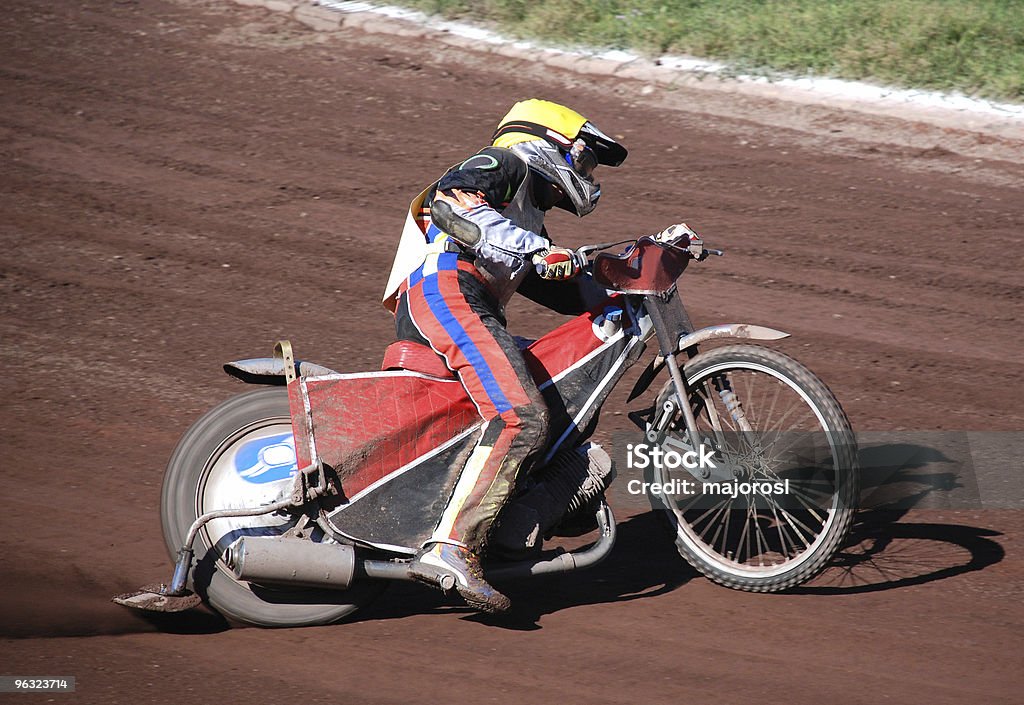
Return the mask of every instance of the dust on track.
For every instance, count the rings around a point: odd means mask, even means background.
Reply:
[[[0,412],[4,421],[0,659],[5,673],[75,673],[81,702],[169,702],[188,694],[230,703],[309,694],[308,701],[415,702],[431,699],[518,701],[524,681],[543,684],[544,699],[616,703],[627,699],[744,702],[875,702],[883,695],[897,702],[1014,702],[1022,684],[1016,654],[1022,620],[1019,511],[913,511],[887,524],[883,552],[850,570],[867,589],[845,589],[841,570],[809,593],[759,597],[716,588],[687,569],[644,507],[620,492],[614,498],[624,537],[608,564],[587,573],[513,587],[518,606],[507,619],[478,618],[436,594],[399,585],[349,625],[310,630],[223,630],[213,618],[154,625],[105,603],[110,596],[169,575],[158,518],[161,471],[177,438],[200,413],[241,388],[218,370],[224,360],[267,354],[276,339],[291,338],[300,356],[345,370],[374,369],[391,334],[390,316],[376,304],[408,200],[440,171],[489,138],[493,122],[513,100],[534,94],[571,102],[631,147],[628,166],[606,174],[602,208],[583,222],[553,215],[550,229],[570,245],[653,231],[683,218],[728,255],[687,272],[682,286],[697,324],[750,320],[794,333],[782,346],[818,371],[842,400],[857,428],[1020,430],[1023,369],[1019,354],[1024,173],[1009,146],[966,133],[682,89],[645,96],[639,84],[571,74],[430,43],[343,31],[327,38],[271,13],[198,0],[58,4],[27,0],[3,15],[0,261]],[[510,310],[516,332],[542,333],[559,319],[522,302]],[[609,402],[600,437],[625,426],[625,384]]]

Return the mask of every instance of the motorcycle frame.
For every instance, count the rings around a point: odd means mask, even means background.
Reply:
[[[730,338],[762,340],[776,340],[790,336],[786,332],[751,324],[721,324],[694,331],[676,284],[663,294],[620,294],[630,325],[622,327],[622,335],[631,337],[608,373],[591,392],[590,400],[600,400],[595,415],[611,390],[640,355],[651,337],[658,337],[659,353],[637,380],[629,401],[646,391],[662,368],[668,368],[679,410],[683,413],[689,437],[696,440],[700,437],[692,408],[686,402],[691,394],[678,359],[682,353],[689,359],[698,355],[698,346],[706,341]],[[208,512],[197,518],[190,528],[185,542],[178,553],[171,584],[160,593],[167,596],[180,596],[188,593],[186,585],[193,557],[193,543],[201,528],[211,520],[222,517],[245,517],[304,507],[315,502],[318,506],[318,526],[326,517],[318,499],[326,495],[327,479],[319,458],[314,458],[312,463],[297,472],[290,496],[276,503],[251,509],[233,509]],[[595,543],[580,551],[559,554],[551,558],[496,564],[489,568],[489,575],[498,578],[525,577],[590,567],[601,561],[612,549],[616,536],[616,524],[610,508],[602,500],[596,513],[599,535]],[[281,341],[275,347],[275,357],[230,362],[224,366],[226,372],[248,383],[286,385],[304,374],[320,374],[331,371],[316,364],[295,361],[289,342]],[[355,577],[409,580],[408,561],[363,559],[355,562]],[[546,454],[543,462],[549,461],[560,448],[578,422],[594,407],[589,401]],[[671,411],[664,409],[655,411],[654,427]],[[443,586],[447,576],[438,574],[438,582]],[[642,350],[634,352],[638,344]]]

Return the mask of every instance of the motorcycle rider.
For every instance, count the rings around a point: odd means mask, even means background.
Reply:
[[[458,592],[469,605],[489,612],[507,609],[510,600],[485,581],[479,562],[492,523],[512,491],[518,474],[545,445],[549,413],[513,336],[505,329],[504,307],[516,291],[561,313],[580,313],[588,308],[587,286],[573,280],[580,270],[570,250],[555,246],[543,226],[546,212],[556,206],[582,217],[594,209],[602,192],[593,175],[597,165],[620,166],[628,151],[576,111],[549,101],[532,99],[516,103],[500,122],[490,145],[452,168],[412,201],[383,302],[395,314],[397,337],[430,345],[457,375],[486,422],[433,534],[411,564],[412,576],[436,585],[438,571],[454,575]]]

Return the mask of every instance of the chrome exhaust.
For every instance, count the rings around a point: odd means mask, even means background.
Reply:
[[[308,587],[344,590],[350,587],[356,570],[355,552],[353,546],[331,543],[316,543],[311,541],[291,538],[246,536],[239,539],[229,546],[223,554],[223,560],[236,579],[257,583],[287,584]]]

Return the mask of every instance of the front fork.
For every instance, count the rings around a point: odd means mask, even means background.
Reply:
[[[676,407],[683,414],[690,443],[696,448],[700,440],[696,419],[689,401],[690,391],[683,376],[677,359],[679,332],[693,330],[692,324],[682,304],[677,290],[673,289],[667,296],[649,295],[645,296],[645,307],[651,318],[659,344],[660,352],[669,371],[676,394]],[[648,434],[648,441],[655,442],[662,440],[674,415],[667,400],[662,409],[657,409]],[[654,438],[650,437],[652,433],[656,434]],[[687,350],[688,356],[692,352]]]
[[[690,403],[691,391],[682,372],[679,360],[679,332],[694,330],[676,290],[664,298],[648,294],[645,298],[646,308],[651,318],[658,338],[661,355],[669,372],[675,392],[675,399],[666,399],[661,408],[656,410],[647,433],[647,441],[659,444],[665,439],[669,426],[677,413],[682,414],[690,443],[695,450],[702,441],[693,408]],[[721,377],[714,380],[715,390],[733,420],[735,428],[745,432],[752,430],[740,402],[727,379]],[[707,397],[706,407],[710,423],[715,432],[717,447],[722,448],[725,442],[724,431],[715,406],[711,401],[712,390],[708,388],[704,390]],[[688,359],[696,354],[696,347],[689,347],[684,350]]]
[[[690,396],[690,390],[682,373],[675,353],[663,354],[675,389],[678,409],[682,414],[685,421],[688,437],[695,449],[700,441],[700,437],[693,409],[689,402]]]

